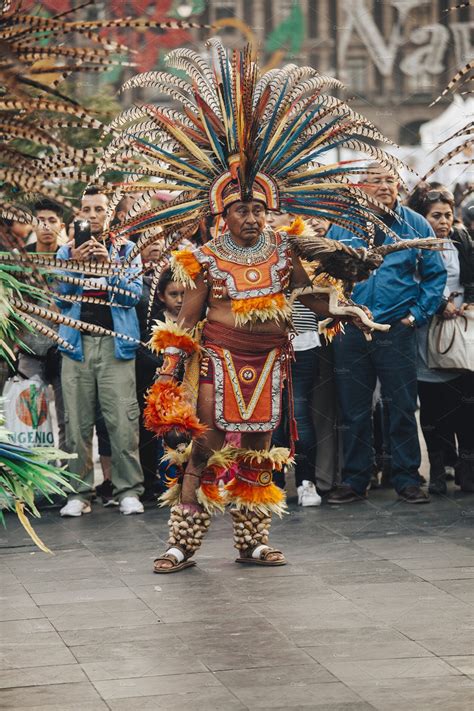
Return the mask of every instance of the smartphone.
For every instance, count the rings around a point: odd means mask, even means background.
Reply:
[[[79,247],[91,239],[91,226],[89,220],[84,220],[78,219],[74,221],[74,237],[75,247],[78,248]]]

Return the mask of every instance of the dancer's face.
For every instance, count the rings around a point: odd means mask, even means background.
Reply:
[[[227,225],[234,240],[239,244],[251,246],[256,241],[266,225],[266,206],[261,202],[258,201],[240,202],[231,203],[225,216]]]

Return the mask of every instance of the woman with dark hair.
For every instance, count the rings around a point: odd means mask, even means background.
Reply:
[[[445,456],[453,431],[456,436],[459,454],[456,470],[456,482],[464,492],[474,492],[474,452],[472,430],[474,419],[474,372],[461,373],[456,371],[434,370],[427,366],[428,325],[418,329],[418,388],[420,403],[420,419],[430,461],[430,493],[442,495],[446,493]],[[451,240],[441,252],[447,272],[447,282],[444,298],[437,313],[446,319],[457,319],[467,308],[474,308],[474,244],[468,232],[461,225],[454,226],[454,197],[448,189],[439,183],[420,184],[410,197],[407,204],[426,218],[431,225],[437,237]]]

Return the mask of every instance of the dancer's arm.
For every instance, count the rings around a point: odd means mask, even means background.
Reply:
[[[328,298],[324,295],[308,294],[297,297],[305,306],[318,315],[326,317],[331,315],[329,311]],[[305,287],[311,287],[311,281],[301,262],[300,258],[296,254],[292,253],[292,262],[293,268],[290,283],[290,289],[297,289]]]
[[[183,302],[176,322],[183,328],[188,329],[193,329],[201,319],[208,298],[209,288],[205,282],[202,274],[199,274],[194,281],[195,288],[187,288],[184,293]]]

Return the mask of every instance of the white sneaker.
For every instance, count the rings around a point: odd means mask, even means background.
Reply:
[[[132,496],[128,496],[123,498],[120,502],[120,512],[126,515],[135,514],[139,514],[144,513],[144,508],[142,504],[137,497]]]
[[[305,507],[313,506],[317,506],[321,505],[322,500],[317,491],[315,485],[311,482],[307,480],[303,480],[301,486],[297,487],[298,499],[298,504]]]
[[[60,515],[63,517],[77,517],[91,512],[91,507],[89,503],[78,499],[71,499],[65,506],[60,509]]]

